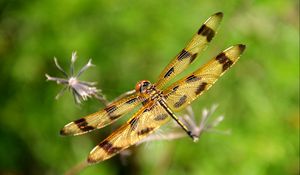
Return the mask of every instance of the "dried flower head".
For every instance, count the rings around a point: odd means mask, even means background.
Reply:
[[[93,66],[92,61],[90,58],[88,62],[84,67],[83,66],[75,76],[74,71],[74,64],[77,58],[76,52],[73,52],[72,55],[71,60],[70,71],[70,75],[67,74],[61,67],[58,63],[57,59],[55,57],[54,60],[55,64],[59,71],[63,74],[64,78],[62,78],[52,77],[47,74],[45,74],[47,81],[56,81],[58,85],[59,84],[60,84],[64,85],[63,89],[57,94],[55,98],[58,99],[67,89],[71,90],[74,97],[74,99],[77,104],[81,103],[82,100],[86,100],[93,97],[99,100],[105,104],[107,104],[106,100],[101,93],[101,90],[97,89],[94,85],[96,84],[96,82],[92,82],[80,81],[78,78],[89,68]]]
[[[224,131],[214,129],[223,121],[224,117],[223,115],[219,116],[218,116],[213,120],[209,123],[209,117],[210,119],[213,115],[213,114],[217,108],[217,105],[214,105],[209,109],[204,108],[202,111],[202,116],[200,122],[196,121],[194,112],[191,106],[186,107],[186,113],[181,116],[177,117],[190,129],[193,134],[194,135],[199,138],[204,132],[214,132],[222,134],[230,134],[230,130]],[[160,140],[173,140],[185,137],[189,137],[188,136],[177,123],[174,122],[170,129],[170,132],[156,132],[144,139],[137,144],[140,144],[146,142]]]

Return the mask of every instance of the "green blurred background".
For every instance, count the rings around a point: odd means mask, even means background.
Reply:
[[[195,175],[238,174],[249,175],[272,174],[299,174],[299,1],[247,0],[237,0],[219,1],[214,0],[132,1],[81,1],[77,0],[29,1],[17,0],[5,1],[1,0],[0,5],[0,74],[1,105],[0,118],[0,174],[18,175],[27,174],[62,174],[86,158],[90,150],[115,128],[120,124],[77,137],[61,137],[58,132],[64,124],[96,111],[104,106],[94,99],[84,102],[80,107],[75,105],[71,94],[67,93],[58,100],[53,99],[61,87],[52,82],[46,82],[45,73],[61,77],[54,64],[52,57],[56,56],[63,67],[68,68],[72,51],[77,51],[79,59],[76,63],[77,70],[85,64],[91,56],[96,67],[89,70],[82,76],[83,80],[96,81],[108,99],[112,99],[124,92],[132,89],[137,81],[147,79],[154,82],[162,69],[184,46],[205,20],[212,14],[219,11],[224,12],[224,19],[217,35],[208,48],[186,72],[191,72],[222,50],[234,44],[241,43],[248,45],[246,51],[238,63],[223,77],[218,81],[214,87],[192,105],[200,120],[202,109],[216,104],[220,105],[215,115],[225,114],[225,120],[218,128],[222,130],[231,129],[231,135],[211,134],[204,134],[198,143],[194,143],[188,138],[177,140],[146,143],[133,150],[132,155],[126,158],[126,164],[122,163],[119,156],[84,169],[80,174],[142,174]]]

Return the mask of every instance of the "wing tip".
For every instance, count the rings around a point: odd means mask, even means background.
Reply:
[[[88,158],[86,160],[88,164],[94,164],[98,162],[99,161],[95,159],[90,156],[88,156]]]
[[[98,144],[97,146],[93,148],[93,149],[89,154],[87,159],[86,160],[89,164],[93,164],[104,161],[105,160],[111,157],[112,156],[103,156],[103,154],[101,154],[100,149],[99,151],[100,147]]]
[[[93,130],[94,129],[92,129],[88,127],[84,128],[85,129],[80,128],[73,122],[72,122],[68,124],[63,127],[60,131],[60,135],[63,136],[68,136],[72,135],[73,136],[80,135]]]
[[[237,46],[238,46],[241,53],[243,53],[246,48],[246,45],[242,44],[238,44]]]
[[[234,45],[228,48],[224,51],[222,52],[227,53],[229,53],[233,55],[241,55],[244,51],[246,49],[246,45],[242,44],[237,44],[235,45]]]
[[[63,136],[67,136],[68,134],[64,128],[63,127],[60,131],[60,135]]]
[[[74,135],[74,134],[71,129],[73,126],[74,128],[74,122],[72,122],[68,124],[63,127],[60,131],[60,135],[63,136]]]
[[[218,12],[216,13],[212,16],[217,16],[221,18],[223,18],[224,15],[223,12]]]
[[[214,33],[217,31],[218,27],[221,22],[223,18],[223,14],[222,12],[218,12],[214,14],[209,17],[204,23],[204,25],[208,27],[214,31]]]

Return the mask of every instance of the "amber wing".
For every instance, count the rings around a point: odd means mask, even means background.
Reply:
[[[64,128],[60,131],[61,135],[79,135],[91,131],[95,129],[99,129],[115,121],[121,117],[124,114],[128,112],[141,103],[144,99],[136,94],[132,94],[134,95],[127,96],[116,101],[115,101],[109,105],[104,109],[72,122],[64,126]]]
[[[150,134],[170,119],[169,115],[163,107],[157,102],[150,101],[148,104],[135,113],[135,114],[127,123],[114,132],[107,138],[95,147],[90,153],[88,159],[88,163],[94,163],[102,161],[107,159],[111,157],[132,145],[136,144],[136,143],[144,138]]]
[[[223,13],[220,12],[213,15],[202,25],[198,31],[184,49],[172,60],[162,72],[159,77],[159,79],[157,83],[156,82],[156,87],[160,89],[161,88],[171,79],[175,76],[182,72],[184,70],[194,61],[198,54],[200,52],[204,49],[205,49],[207,45],[212,39],[215,35],[223,16]]]
[[[241,44],[240,45],[236,45],[229,48],[224,51],[211,60],[206,64],[196,71],[190,75],[182,79],[175,83],[166,90],[164,94],[167,104],[172,110],[177,111],[181,110],[202,94],[202,93],[210,88],[217,80],[221,76],[238,60],[240,56],[243,52],[246,46]]]

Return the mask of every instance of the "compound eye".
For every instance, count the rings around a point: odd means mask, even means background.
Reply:
[[[147,89],[151,84],[150,82],[146,80],[143,80],[137,83],[135,88],[136,90],[136,92],[145,93]]]

